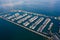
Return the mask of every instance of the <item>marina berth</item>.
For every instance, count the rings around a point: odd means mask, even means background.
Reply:
[[[30,24],[27,20],[27,22],[23,23],[24,26],[28,26]]]
[[[36,26],[44,20],[43,16],[42,18],[39,18],[33,25],[32,23],[32,27],[31,25],[30,28],[35,29]]]
[[[22,14],[24,15],[20,15],[10,20],[14,21],[18,20],[26,16],[28,14]]]
[[[52,26],[53,28],[53,23],[50,23],[48,30],[51,30]]]
[[[31,22],[35,21],[38,17],[39,16],[35,16],[33,17],[28,21]]]
[[[52,19],[47,18],[41,26],[39,27],[37,31],[40,32],[42,32],[47,25],[51,20]]]
[[[31,17],[32,16],[27,15],[29,16],[25,16],[27,17],[21,19],[17,21],[17,23],[21,23]]]

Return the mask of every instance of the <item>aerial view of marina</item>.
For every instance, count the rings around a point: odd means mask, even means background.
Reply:
[[[60,40],[60,7],[59,9],[60,5],[60,0],[7,0],[3,1],[5,0],[0,0],[0,33],[1,37],[0,35],[0,40]]]

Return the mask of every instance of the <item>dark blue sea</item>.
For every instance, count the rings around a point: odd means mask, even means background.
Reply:
[[[10,6],[7,4],[11,2],[7,1],[2,1],[4,0],[0,1],[1,7],[0,5],[0,9],[2,9],[0,11],[5,9],[6,10],[14,9],[18,9],[25,10],[31,12],[39,13],[51,16],[60,16],[60,0],[23,0],[25,1],[20,0],[15,1],[13,0],[12,3],[13,5],[14,1],[16,5],[12,6],[10,3],[11,6]],[[18,2],[18,1],[22,2],[21,3],[17,5],[16,3]],[[6,6],[2,6],[4,4],[6,4]]]

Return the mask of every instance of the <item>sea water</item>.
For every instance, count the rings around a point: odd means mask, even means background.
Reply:
[[[10,9],[16,9],[17,10],[21,9],[21,10],[29,11],[29,12],[34,12],[34,13],[41,13],[41,14],[44,14],[49,16],[60,16],[60,0],[37,0],[38,1],[34,0],[29,2],[27,1],[27,2],[26,1],[22,5],[14,5],[13,7],[10,7],[10,6],[5,6],[4,8],[3,6],[0,6],[0,12],[7,12],[8,10],[10,10]],[[20,38],[24,40],[25,39],[25,40],[28,40],[31,39],[31,40],[39,40],[39,39],[45,40],[43,38],[37,35],[36,35],[34,33],[31,33],[28,31],[27,30],[25,31],[25,29],[22,29],[21,28],[16,26],[17,26],[2,19],[0,19],[0,30],[1,30],[0,33],[1,36],[0,37],[2,37],[2,40],[3,38],[8,40],[8,39],[11,39],[11,40],[20,40]],[[5,4],[3,1],[0,1],[0,4]],[[29,35],[29,37],[28,36]],[[28,35],[27,35],[28,34]],[[27,36],[26,35],[27,35]]]

